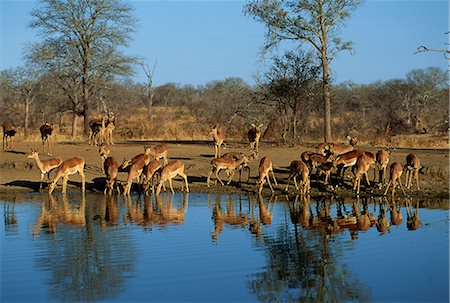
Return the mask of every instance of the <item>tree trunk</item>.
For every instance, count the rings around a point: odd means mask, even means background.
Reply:
[[[24,138],[27,139],[28,139],[29,121],[29,113],[30,103],[28,97],[26,97],[25,103],[25,107],[24,124]]]
[[[85,103],[84,108],[83,115],[84,119],[83,123],[84,127],[84,135],[87,136],[89,135],[90,128],[89,123],[90,111],[89,107],[87,103]]]
[[[78,114],[77,115],[76,111],[73,112],[72,121],[72,139],[75,139],[77,136],[77,130]]]
[[[322,57],[323,79],[323,91],[324,113],[324,142],[332,142],[331,127],[331,100],[329,82],[329,78],[328,61],[325,53]]]

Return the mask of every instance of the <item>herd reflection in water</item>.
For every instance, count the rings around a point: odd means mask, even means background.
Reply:
[[[298,225],[307,230],[317,230],[328,236],[333,236],[348,229],[352,239],[357,239],[359,231],[366,231],[373,227],[377,229],[380,234],[386,234],[392,226],[399,226],[404,222],[401,207],[404,207],[407,216],[405,225],[408,230],[418,229],[422,223],[419,217],[419,199],[407,198],[402,199],[372,198],[357,198],[347,201],[341,197],[329,197],[315,198],[312,203],[310,196],[272,196],[265,199],[259,193],[256,198],[247,195],[248,205],[244,206],[241,199],[236,200],[234,195],[229,195],[225,205],[221,201],[223,195],[208,195],[208,206],[211,210],[214,229],[212,236],[212,240],[218,240],[225,226],[239,226],[260,238],[263,226],[272,224],[272,215],[271,204],[276,203],[285,203],[289,210],[291,222]],[[122,221],[125,225],[129,222],[143,226],[159,226],[183,224],[188,206],[189,194],[182,194],[181,202],[174,206],[173,199],[175,195],[171,194],[165,194],[160,196],[152,195],[139,196],[134,203],[131,196],[123,196],[123,204],[125,211]],[[41,211],[32,230],[33,236],[39,236],[42,230],[49,234],[56,234],[57,226],[61,224],[72,226],[86,226],[86,196],[83,192],[79,203],[70,203],[67,193],[59,196],[48,195],[48,200],[44,199],[41,204]],[[98,209],[94,217],[98,219],[102,228],[119,225],[119,197],[114,195],[99,196]],[[5,224],[18,224],[12,207],[5,203]],[[332,215],[331,206],[336,203],[336,213]],[[57,201],[60,196],[62,201]]]
[[[208,200],[201,206],[210,210],[211,227],[208,231],[214,244],[226,240],[222,235],[230,229],[239,229],[252,234],[255,245],[265,251],[266,265],[248,278],[246,285],[256,296],[259,301],[288,300],[327,301],[368,301],[370,291],[334,257],[338,244],[330,245],[328,240],[346,231],[352,240],[356,240],[373,227],[381,236],[389,232],[393,226],[414,230],[420,227],[419,206],[423,201],[410,198],[405,199],[324,197],[231,195],[212,194],[203,196]],[[126,197],[114,195],[84,194],[40,195],[41,207],[32,229],[32,236],[62,236],[64,242],[57,245],[55,241],[48,241],[49,257],[39,255],[38,266],[44,268],[50,267],[53,274],[49,285],[54,285],[53,298],[58,300],[67,299],[78,301],[103,299],[117,297],[125,284],[127,273],[132,272],[140,265],[134,245],[122,225],[131,225],[148,230],[152,227],[163,228],[174,225],[184,224],[189,205],[189,194],[177,194],[147,195]],[[18,225],[21,221],[14,215],[14,203],[4,202],[5,226]],[[106,230],[119,235],[120,239],[108,236]],[[281,207],[285,212],[274,214],[274,209]],[[82,228],[84,232],[74,233],[69,230]],[[52,256],[58,256],[58,262],[53,261]],[[275,227],[269,232],[269,226]],[[93,284],[88,286],[86,280]]]

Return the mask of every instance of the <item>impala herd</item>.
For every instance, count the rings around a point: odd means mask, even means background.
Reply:
[[[296,190],[300,190],[303,196],[310,192],[311,188],[310,178],[314,173],[317,185],[324,174],[323,184],[333,190],[337,187],[345,185],[345,171],[349,166],[353,171],[352,183],[353,189],[359,196],[362,179],[367,184],[366,189],[372,191],[369,179],[369,170],[373,167],[375,180],[375,171],[378,171],[378,189],[384,189],[384,196],[390,191],[393,196],[397,183],[405,196],[406,192],[401,181],[402,174],[405,169],[405,188],[410,190],[414,179],[419,191],[419,171],[422,167],[418,156],[414,154],[408,155],[404,166],[397,162],[392,163],[389,168],[389,182],[386,182],[386,173],[390,159],[390,150],[379,150],[376,154],[355,148],[356,139],[347,137],[350,144],[332,143],[321,143],[313,150],[309,150],[302,153],[299,158],[292,161],[289,167],[289,173],[284,190],[289,192],[289,184],[292,178]],[[130,159],[124,159],[120,165],[114,157],[110,156],[111,148],[113,144],[112,133],[115,127],[116,114],[94,119],[90,123],[91,131],[89,137],[89,144],[98,145],[101,166],[106,177],[105,194],[110,194],[115,190],[120,194],[122,186],[124,196],[130,196],[133,182],[138,183],[142,191],[159,194],[167,180],[173,194],[172,179],[179,175],[183,180],[182,188],[189,192],[188,178],[185,173],[185,163],[180,160],[169,161],[168,154],[169,150],[167,144],[160,144],[153,147],[145,146],[143,152]],[[229,152],[221,156],[221,148],[225,139],[225,132],[217,126],[213,126],[209,135],[212,135],[215,149],[214,157],[210,162],[211,169],[206,180],[206,184],[209,188],[212,176],[224,186],[224,183],[219,176],[220,170],[225,170],[229,178],[227,184],[231,183],[236,172],[239,171],[239,182],[241,182],[241,174],[243,169],[248,169],[247,184],[250,177],[250,163],[259,158],[259,143],[262,131],[262,124],[257,125],[253,124],[248,133],[250,145],[250,152],[248,156],[240,152]],[[59,157],[51,157],[51,139],[54,128],[53,124],[45,123],[40,128],[43,150],[51,158],[44,160],[40,159],[37,151],[33,150],[26,157],[34,160],[41,174],[40,190],[45,174],[50,181],[49,172],[56,169],[56,174],[49,186],[49,193],[53,192],[59,179],[63,178],[62,192],[65,194],[69,175],[79,173],[82,180],[82,191],[85,191],[85,160],[81,157],[75,157],[64,160]],[[260,158],[256,191],[261,193],[266,182],[273,194],[275,190],[270,179],[270,173],[273,180],[274,185],[278,185],[274,172],[272,160],[266,156]],[[3,149],[12,148],[11,138],[16,134],[17,129],[9,123],[3,123]],[[118,182],[118,172],[127,172],[128,176],[125,183]],[[335,185],[331,184],[331,171],[335,171]]]

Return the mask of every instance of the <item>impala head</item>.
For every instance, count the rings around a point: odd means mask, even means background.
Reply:
[[[213,126],[211,127],[211,131],[210,131],[209,135],[215,135],[213,134],[217,133],[218,129],[218,125]]]
[[[128,159],[124,158],[122,164],[119,166],[123,169],[124,169],[131,165],[132,160],[130,159]]]
[[[38,152],[35,150],[31,149],[31,152],[26,155],[26,157],[30,159],[34,159],[34,158],[38,157]]]

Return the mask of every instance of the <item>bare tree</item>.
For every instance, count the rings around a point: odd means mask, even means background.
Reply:
[[[35,101],[40,91],[41,87],[40,75],[39,71],[31,66],[28,66],[28,68],[22,67],[18,67],[4,72],[6,77],[10,79],[10,85],[12,85],[13,90],[15,90],[19,98],[23,103],[24,106],[23,111],[24,133],[24,138],[27,139],[29,135],[30,116],[31,112],[31,107]]]
[[[64,70],[77,75],[77,79],[80,83],[81,91],[82,114],[84,118],[84,132],[86,136],[89,131],[89,118],[91,110],[91,96],[96,92],[95,79],[111,79],[117,75],[129,75],[133,72],[131,66],[135,63],[135,59],[122,53],[119,48],[127,45],[131,34],[135,28],[135,21],[131,15],[131,7],[117,0],[39,0],[38,6],[30,12],[33,19],[29,27],[37,29],[44,39],[44,41],[33,46],[34,53],[39,55],[44,68],[55,71]]]
[[[153,85],[153,79],[157,63],[156,59],[151,69],[147,64],[142,63],[141,65],[147,78],[147,83],[146,81],[144,91],[142,97],[143,101],[147,108],[147,118],[151,118],[152,113],[153,103],[155,92],[155,88]]]
[[[252,17],[256,20],[265,24],[267,28],[266,37],[266,42],[264,48],[267,51],[278,45],[284,41],[294,41],[301,44],[306,44],[314,50],[321,61],[322,71],[322,86],[324,109],[324,137],[325,141],[330,142],[332,138],[331,133],[331,104],[329,63],[337,54],[340,50],[351,50],[351,43],[343,41],[339,38],[337,34],[340,27],[361,2],[361,0],[252,0],[244,6],[244,12]]]

